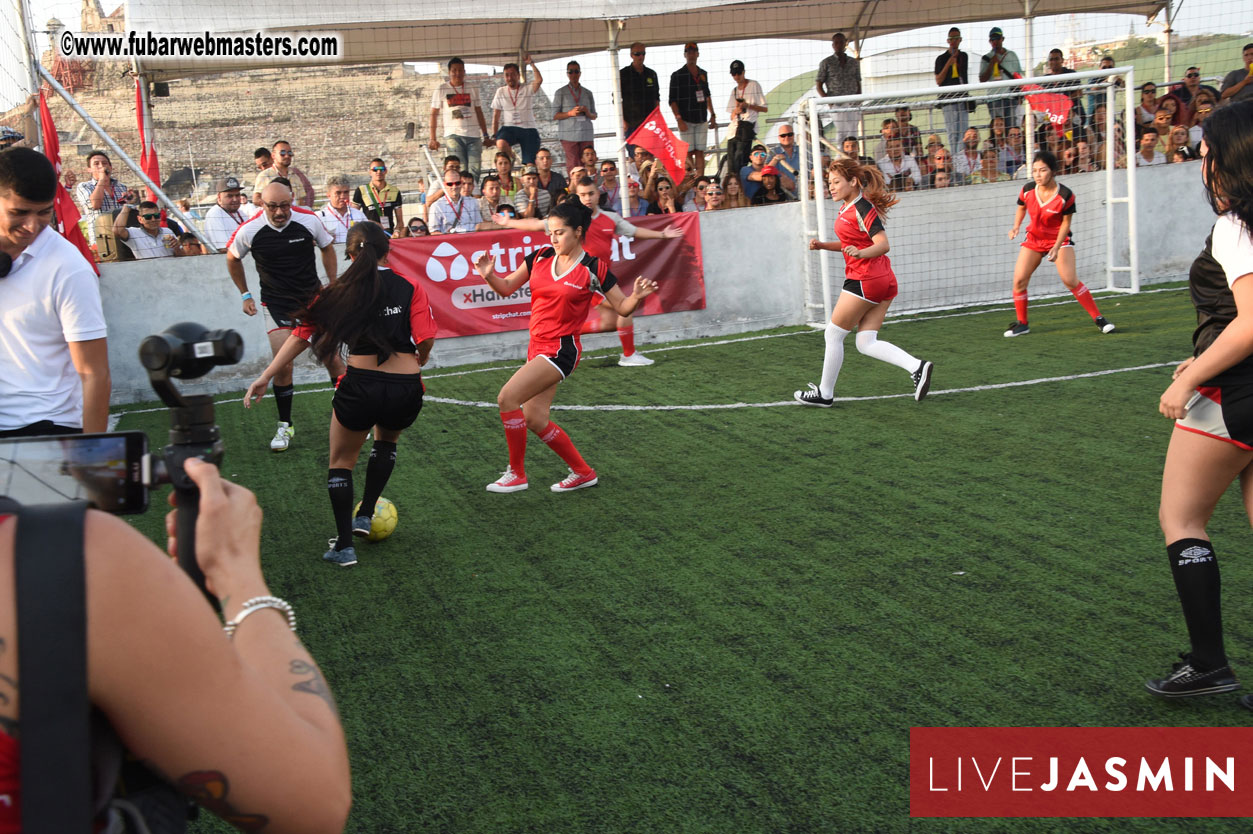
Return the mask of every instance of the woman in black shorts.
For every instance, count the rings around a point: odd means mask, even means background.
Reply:
[[[424,389],[420,371],[429,356],[437,328],[425,293],[416,282],[392,272],[386,265],[390,241],[378,223],[367,222],[354,225],[347,235],[346,256],[353,262],[337,281],[326,287],[299,317],[302,324],[294,330],[263,374],[250,386],[244,400],[247,407],[262,397],[274,372],[311,346],[320,362],[339,353],[342,344],[348,347],[347,370],[335,390],[330,427],[330,459],[327,485],[338,533],[323,558],[342,567],[358,562],[351,538],[369,534],[373,509],[395,466],[397,438],[415,421],[422,407]],[[376,436],[366,470],[366,483],[358,515],[353,518],[353,469],[368,433],[373,427]]]
[[[1231,483],[1239,479],[1247,511],[1253,519],[1253,232],[1253,102],[1240,101],[1214,112],[1204,123],[1202,177],[1208,198],[1218,217],[1204,248],[1190,269],[1190,289],[1199,324],[1193,335],[1194,355],[1176,368],[1173,381],[1160,399],[1160,413],[1176,420],[1165,461],[1159,515],[1174,581],[1183,609],[1191,646],[1169,676],[1146,683],[1151,693],[1168,698],[1229,692],[1240,687],[1225,655],[1220,604],[1220,576],[1215,553],[1205,530],[1216,504]],[[1253,710],[1253,696],[1244,696],[1239,703]]]

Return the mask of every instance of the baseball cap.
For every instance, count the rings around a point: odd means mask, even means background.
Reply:
[[[214,189],[215,193],[220,193],[226,191],[237,190],[241,190],[242,186],[236,178],[228,176],[217,179],[214,184]]]
[[[760,175],[770,175],[779,176],[778,168],[772,165],[766,165],[761,168]]]
[[[529,164],[524,166],[522,170],[522,175],[526,175],[531,174],[537,175],[538,173],[537,166]]]
[[[999,38],[1003,38],[1003,33],[1001,27],[993,27],[989,33],[989,39]]]
[[[734,75],[743,73],[745,69],[744,63],[740,60],[737,59],[730,63],[730,74]]]

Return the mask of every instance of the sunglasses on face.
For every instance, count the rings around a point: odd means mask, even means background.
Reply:
[[[456,181],[449,181],[444,183],[445,188],[455,188],[460,186],[460,180]]]
[[[634,57],[644,57],[646,53],[642,52],[633,52],[630,54]]]
[[[1149,89],[1143,90],[1144,94],[1152,95],[1156,93],[1156,88],[1151,88],[1153,89]]]
[[[265,207],[271,211],[284,210],[288,210],[292,207],[292,202],[286,202],[282,203],[266,203]]]
[[[755,153],[751,154],[754,157],[758,157],[763,158],[767,155],[763,152],[753,152]]]
[[[780,133],[778,138],[789,138],[794,136],[794,134],[792,133]]]
[[[387,166],[375,166],[371,168],[371,171],[376,172],[387,172]]]
[[[711,189],[704,192],[708,195],[712,195],[719,196],[723,194],[723,190],[713,190]]]
[[[150,214],[140,214],[141,219],[148,220],[152,220],[161,218],[159,213],[152,213]]]
[[[279,151],[278,156],[289,157],[294,155],[294,151]]]
[[[426,227],[417,225],[410,225],[409,228],[410,233],[413,234],[425,233],[428,231]]]
[[[1188,73],[1184,76],[1187,78],[1198,78],[1200,77],[1199,73]]]

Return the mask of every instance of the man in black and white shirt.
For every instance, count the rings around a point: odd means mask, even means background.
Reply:
[[[219,251],[225,250],[235,232],[248,219],[241,210],[242,198],[242,186],[236,178],[230,176],[217,179],[214,187],[217,195],[216,202],[205,214],[204,231],[212,245]]]
[[[260,296],[271,348],[276,355],[298,322],[295,314],[310,303],[321,288],[314,257],[315,248],[321,251],[323,266],[329,281],[334,281],[338,272],[333,240],[321,221],[313,212],[294,206],[292,190],[286,180],[280,178],[265,186],[263,193],[263,211],[241,226],[230,243],[226,259],[228,274],[241,294],[244,314],[257,315],[257,304],[248,288],[242,260],[251,251],[260,280]],[[274,375],[273,387],[279,418],[278,429],[269,447],[274,451],[286,451],[294,433],[291,414],[293,390],[291,363]],[[337,357],[326,367],[333,382],[345,371],[343,361]]]

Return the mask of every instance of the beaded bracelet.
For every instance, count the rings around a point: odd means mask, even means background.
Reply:
[[[228,638],[232,639],[237,628],[248,616],[256,611],[268,608],[278,609],[285,615],[290,631],[296,632],[296,620],[292,606],[284,600],[274,596],[261,596],[252,598],[244,602],[239,612],[234,619],[225,623],[223,627]]]

